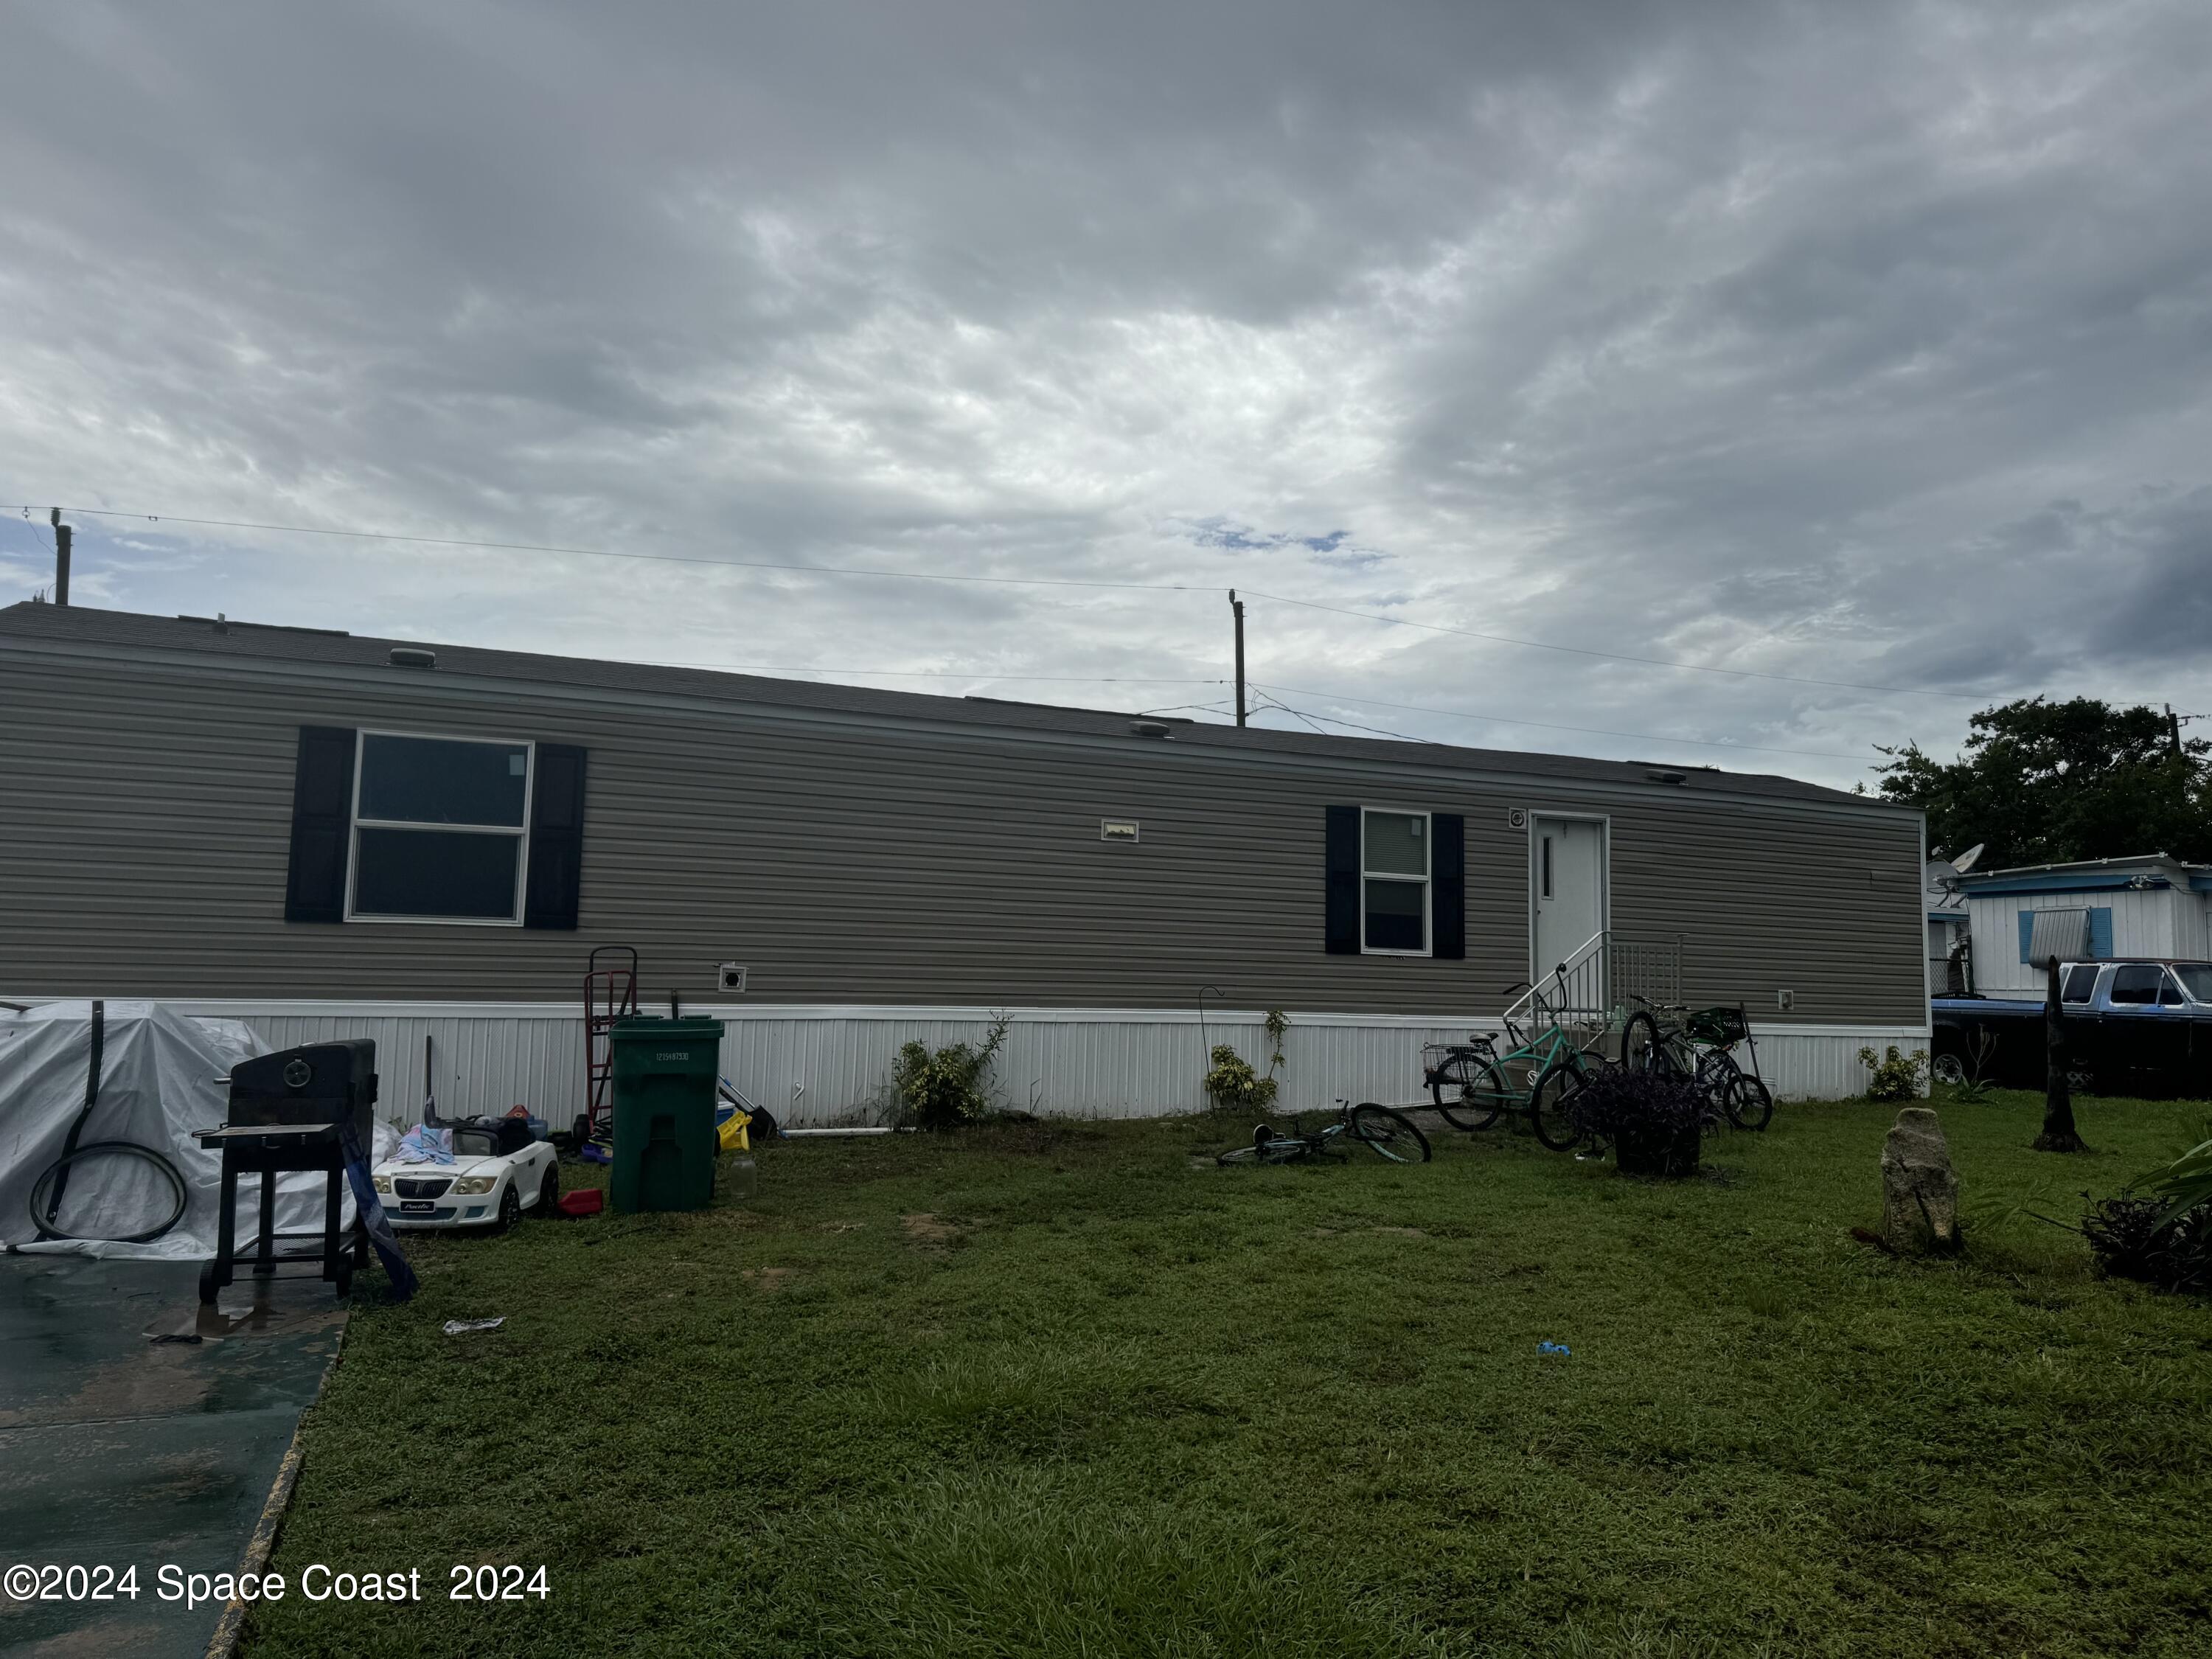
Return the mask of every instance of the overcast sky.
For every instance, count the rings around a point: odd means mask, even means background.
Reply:
[[[1712,763],[1850,783],[1879,743],[1911,737],[1948,754],[1981,702],[2039,691],[2212,704],[2212,9],[2200,0],[2100,4],[1386,4],[586,3],[0,4],[0,502],[129,509],[170,520],[79,517],[76,601],[634,659],[820,669],[849,681],[1129,708],[1224,702],[1231,586],[1480,633],[1784,676],[1968,694],[1870,691],[1618,663],[1249,599],[1251,678],[1305,714],[1453,742]],[[803,565],[1189,586],[1189,592],[884,580],[188,527],[183,516]],[[12,509],[0,523],[0,603],[51,581],[50,534]]]

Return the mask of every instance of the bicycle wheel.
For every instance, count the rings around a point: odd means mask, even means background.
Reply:
[[[1562,1060],[1552,1064],[1538,1079],[1530,1094],[1528,1111],[1533,1130],[1540,1142],[1548,1149],[1563,1152],[1572,1150],[1583,1139],[1568,1117],[1565,1109],[1568,1100],[1583,1086],[1583,1076],[1579,1069]]]
[[[1502,1115],[1510,1095],[1502,1073],[1493,1063],[1473,1054],[1453,1056],[1432,1074],[1430,1087],[1436,1109],[1449,1126],[1463,1131],[1478,1131],[1492,1127]]]
[[[1383,1158],[1400,1163],[1425,1163],[1432,1156],[1428,1140],[1410,1120],[1396,1111],[1376,1103],[1364,1103],[1353,1108],[1348,1118],[1348,1136],[1366,1145]]]
[[[1742,1075],[1740,1067],[1727,1052],[1717,1049],[1705,1052],[1699,1059],[1694,1079],[1697,1088],[1714,1106],[1735,1119],[1734,1098],[1736,1085]]]
[[[1624,1027],[1621,1052],[1621,1065],[1631,1072],[1650,1073],[1660,1069],[1663,1053],[1656,1021],[1649,1013],[1639,1012],[1630,1016]]]
[[[1771,1092],[1760,1079],[1738,1074],[1728,1109],[1730,1118],[1739,1127],[1756,1131],[1764,1131],[1771,1121],[1774,1110]]]
[[[1304,1137],[1279,1136],[1266,1142],[1242,1146],[1217,1155],[1216,1164],[1229,1167],[1273,1165],[1298,1161],[1308,1156],[1313,1149]]]

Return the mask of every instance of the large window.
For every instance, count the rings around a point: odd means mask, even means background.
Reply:
[[[2109,997],[2113,1005],[2179,1006],[2185,1001],[2179,988],[2167,977],[2163,969],[2154,964],[2124,964],[2115,970]]]
[[[359,734],[353,803],[348,920],[442,921],[513,925],[521,923],[533,746],[529,743],[448,738],[364,732]]]
[[[1362,813],[1362,942],[1367,953],[1428,954],[1430,948],[1431,827],[1428,814],[1367,809]]]
[[[2212,965],[2202,963],[2175,964],[2172,970],[2194,1002],[2212,1004]]]

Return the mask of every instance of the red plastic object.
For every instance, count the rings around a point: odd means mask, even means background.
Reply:
[[[562,1215],[570,1218],[578,1218],[599,1214],[603,1211],[605,1203],[604,1190],[599,1188],[581,1188],[560,1194],[556,1201],[556,1207]]]

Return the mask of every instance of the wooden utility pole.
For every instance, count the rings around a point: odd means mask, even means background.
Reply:
[[[2180,758],[2183,753],[2180,729],[2180,719],[2168,702],[2165,707],[2168,727],[2170,752],[2174,758]]]
[[[1235,590],[1230,590],[1229,598],[1233,614],[1235,641],[1236,718],[1238,726],[1247,725],[1244,627],[1244,605],[1237,597]]]
[[[2042,1131],[2033,1144],[2034,1150],[2078,1153],[2088,1150],[2079,1135],[2073,1116],[2068,1071],[2069,1062],[2063,1022],[2059,963],[2055,953],[2046,960],[2046,998],[2045,1018],[2046,1049],[2046,1103]]]
[[[56,540],[56,579],[54,604],[66,606],[70,602],[69,596],[73,528],[60,520],[59,508],[52,509],[51,520]]]

